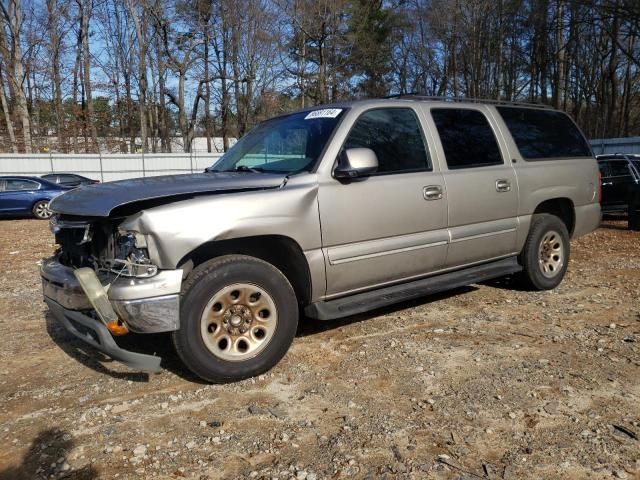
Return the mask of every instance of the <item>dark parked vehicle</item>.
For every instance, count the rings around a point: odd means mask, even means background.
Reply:
[[[40,177],[50,182],[62,185],[69,187],[75,187],[100,183],[98,180],[91,179],[77,174],[67,173],[57,173],[53,174],[49,174],[43,175]]]
[[[597,157],[601,174],[602,184],[601,206],[603,214],[619,213],[628,214],[630,230],[640,230],[640,156],[627,154],[615,154],[613,155],[601,155]]]
[[[47,219],[51,216],[51,212],[49,208],[49,202],[62,193],[70,189],[63,185],[59,185],[37,177],[17,176],[0,176],[0,215],[32,215],[38,219]]]

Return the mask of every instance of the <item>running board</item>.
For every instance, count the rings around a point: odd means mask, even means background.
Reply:
[[[361,293],[328,301],[315,302],[307,306],[304,311],[308,317],[320,320],[331,320],[345,317],[391,305],[400,302],[425,296],[515,273],[522,270],[515,256],[496,261],[434,276]]]

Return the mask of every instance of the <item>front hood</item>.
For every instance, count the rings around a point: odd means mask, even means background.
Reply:
[[[85,186],[72,190],[57,197],[51,202],[50,207],[54,212],[67,215],[101,217],[108,217],[115,208],[143,201],[158,199],[168,199],[175,197],[230,191],[244,191],[274,188],[282,186],[286,178],[286,174],[275,174],[244,172],[212,172],[206,173],[150,177],[124,180]]]

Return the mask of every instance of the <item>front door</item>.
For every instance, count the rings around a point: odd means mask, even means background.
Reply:
[[[454,267],[483,261],[515,253],[517,228],[518,188],[515,172],[510,162],[506,163],[490,122],[481,108],[465,107],[444,108],[438,107],[430,110],[440,141],[439,155],[443,158],[444,177],[448,197],[450,242],[446,262],[446,267]]]
[[[26,179],[17,179],[6,178],[0,186],[0,211],[7,212],[21,212],[30,210],[31,206],[34,202],[36,197],[36,192],[39,188],[39,184],[33,181]]]
[[[441,173],[435,169],[430,160],[418,114],[413,108],[381,108],[364,111],[356,120],[342,148],[370,148],[375,152],[379,163],[378,171],[369,177],[346,183],[330,178],[320,182],[319,195],[320,216],[327,277],[327,295],[332,296],[425,275],[442,267],[446,254],[448,236],[447,227],[447,196]]]

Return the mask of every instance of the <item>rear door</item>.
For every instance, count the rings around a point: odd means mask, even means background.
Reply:
[[[602,197],[607,199],[607,205],[616,208],[626,208],[628,202],[630,190],[635,186],[635,181],[631,171],[627,160],[623,159],[613,159],[607,161],[609,176],[602,179]]]
[[[601,199],[600,203],[602,208],[606,210],[612,208],[613,199],[611,198],[612,192],[610,187],[612,186],[612,182],[610,173],[609,162],[608,160],[598,160],[598,167],[600,172],[601,178]]]
[[[515,172],[510,163],[506,163],[502,150],[507,148],[500,146],[484,106],[434,107],[430,108],[430,113],[440,140],[438,149],[448,197],[448,222],[450,242],[446,259],[446,267],[454,267],[484,261],[514,254],[516,249],[518,197],[518,187]]]

